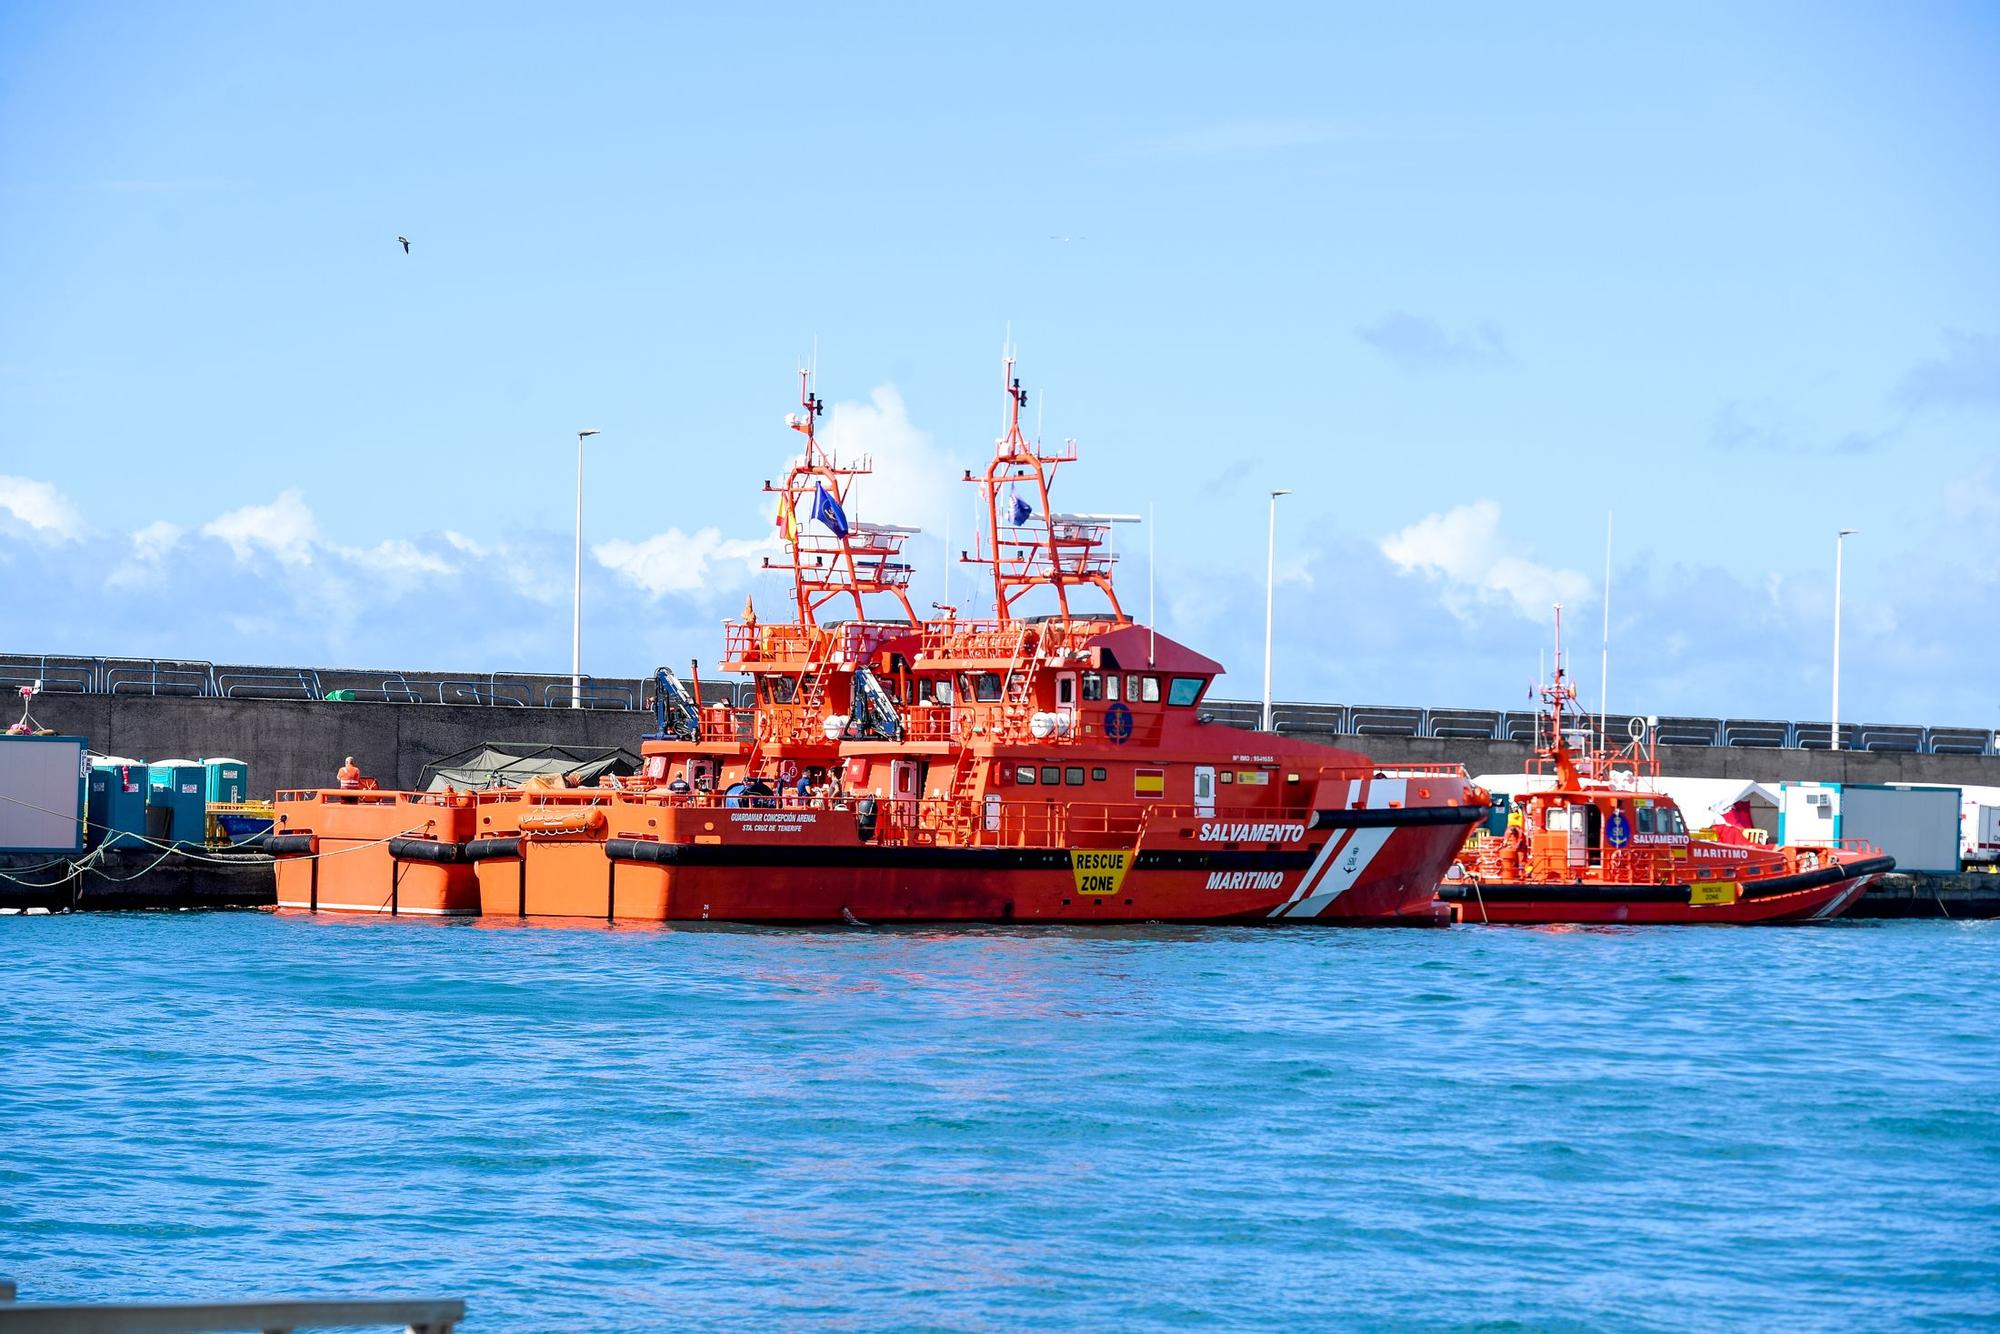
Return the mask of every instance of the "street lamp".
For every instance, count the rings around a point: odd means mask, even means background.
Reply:
[[[584,440],[601,433],[596,428],[577,431],[576,515],[573,602],[572,668],[572,709],[581,709],[580,643],[583,493]]]
[[[1272,729],[1272,655],[1275,555],[1275,527],[1276,505],[1278,498],[1291,494],[1291,490],[1280,489],[1269,492],[1269,520],[1267,538],[1267,596],[1262,730],[1269,733]]]
[[[1831,727],[1830,750],[1840,750],[1840,663],[1841,629],[1842,574],[1844,539],[1859,530],[1843,529],[1838,531],[1836,538],[1836,559],[1834,603]]]

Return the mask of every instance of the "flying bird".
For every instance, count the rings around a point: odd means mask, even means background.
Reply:
[[[410,242],[406,237],[398,235],[397,239],[407,255],[410,251]]]

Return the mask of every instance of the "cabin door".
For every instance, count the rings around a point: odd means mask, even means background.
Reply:
[[[923,777],[923,761],[911,759],[895,759],[891,765],[891,801],[898,825],[915,825]]]
[[[1201,818],[1212,818],[1215,813],[1216,770],[1214,766],[1196,766],[1193,772],[1193,797],[1196,817]]]
[[[1073,672],[1067,672],[1056,675],[1056,711],[1066,724],[1065,731],[1074,729],[1077,698],[1077,674]]]

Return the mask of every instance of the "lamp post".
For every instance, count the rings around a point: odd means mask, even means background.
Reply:
[[[1272,659],[1275,557],[1275,520],[1277,499],[1292,492],[1284,488],[1269,492],[1269,520],[1267,534],[1267,593],[1264,680],[1262,716],[1262,731],[1272,731]]]
[[[1841,633],[1842,577],[1844,538],[1856,534],[1859,530],[1843,529],[1838,531],[1836,538],[1836,560],[1834,593],[1832,690],[1830,750],[1840,750],[1840,667]]]
[[[576,509],[572,644],[572,709],[581,709],[580,635],[581,623],[581,586],[584,444],[586,438],[601,434],[596,428],[577,431]]]

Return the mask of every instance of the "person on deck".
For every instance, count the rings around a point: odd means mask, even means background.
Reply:
[[[337,772],[337,785],[343,789],[359,789],[362,785],[362,774],[355,762],[354,757],[348,756]]]

